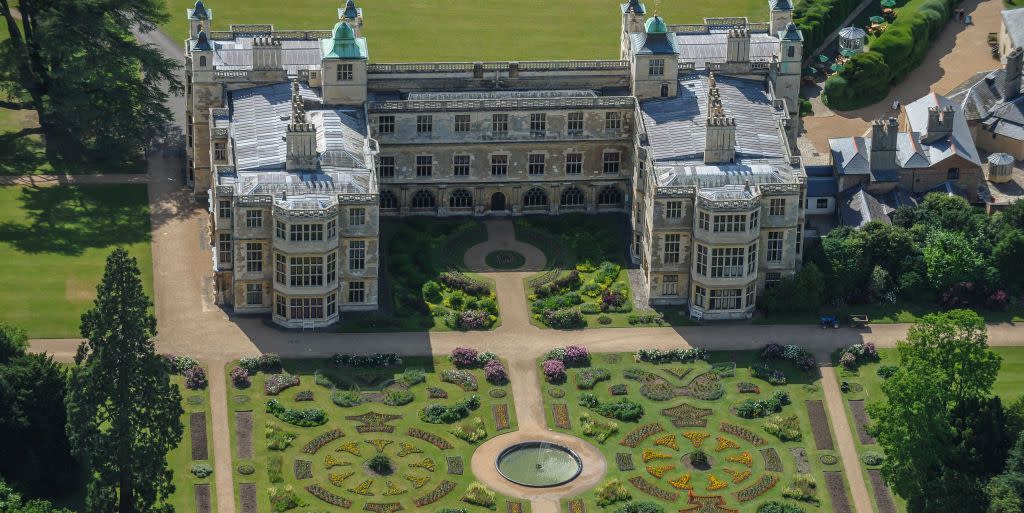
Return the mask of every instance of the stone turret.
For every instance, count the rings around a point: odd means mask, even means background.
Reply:
[[[300,92],[300,87],[298,81],[292,81],[292,110],[291,121],[287,127],[286,140],[287,151],[286,158],[286,170],[306,170],[315,169],[317,165],[316,130],[314,125],[308,122],[303,101]]]
[[[212,9],[207,9],[202,0],[197,0],[193,8],[186,10],[186,16],[189,21],[190,33],[189,35],[190,39],[195,39],[204,26],[209,27],[213,17],[213,13]]]
[[[886,120],[875,120],[872,124],[870,166],[871,170],[893,170],[897,168],[896,160],[897,152],[897,139],[899,131],[899,123],[895,117],[891,117]]]
[[[339,20],[346,22],[353,30],[356,37],[362,37],[362,30],[364,22],[362,8],[357,8],[353,0],[347,0],[344,7],[338,9],[338,14]]]
[[[622,15],[620,37],[620,59],[627,60],[630,58],[630,33],[639,33],[644,31],[644,16],[646,12],[646,7],[638,0],[631,0],[627,3],[620,5]]]
[[[368,54],[366,38],[356,37],[353,28],[345,21],[339,21],[333,28],[331,38],[321,40],[321,52],[322,86],[324,102],[333,105],[361,105],[367,99],[367,70]]]
[[[282,47],[280,41],[269,37],[258,36],[253,39],[252,46],[253,57],[252,55],[253,70],[272,70],[281,68]]]
[[[793,21],[793,3],[789,0],[769,0],[770,20],[770,29],[773,34],[786,30],[787,26]]]
[[[1017,47],[1007,54],[1006,60],[1004,80],[1004,99],[1009,100],[1016,98],[1020,93],[1021,86],[1022,64],[1024,64],[1024,49]]]
[[[705,164],[726,164],[735,162],[736,136],[736,129],[735,118],[726,117],[714,74],[710,72],[708,82],[708,94],[706,128],[706,137],[704,159]]]
[[[633,95],[642,100],[657,97],[675,97],[678,91],[678,59],[679,51],[675,33],[669,31],[667,24],[660,16],[656,15],[646,20],[643,33],[633,35],[632,42],[636,47],[630,49],[630,57],[632,61],[631,78]]]

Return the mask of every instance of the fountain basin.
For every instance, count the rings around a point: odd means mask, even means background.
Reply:
[[[581,459],[575,452],[561,445],[540,441],[525,441],[505,448],[496,458],[495,465],[499,473],[507,480],[520,485],[530,487],[554,487],[570,482],[580,475],[583,468]]]

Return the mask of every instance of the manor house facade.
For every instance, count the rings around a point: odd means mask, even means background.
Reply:
[[[376,309],[380,300],[378,227],[382,216],[509,216],[579,212],[625,212],[634,235],[629,254],[643,271],[651,304],[686,305],[694,316],[712,320],[750,317],[759,291],[800,268],[806,179],[800,159],[791,154],[796,134],[802,36],[793,24],[790,0],[772,0],[766,23],[753,23],[744,18],[709,18],[702,24],[671,26],[636,0],[622,5],[619,60],[371,64],[362,11],[349,0],[332,30],[278,30],[270,25],[232,25],[229,30],[211,31],[213,11],[200,2],[186,13],[191,25],[186,47],[189,176],[196,195],[210,198],[217,300],[237,313],[269,313],[277,324],[292,327],[324,326],[336,322],[345,311]]]

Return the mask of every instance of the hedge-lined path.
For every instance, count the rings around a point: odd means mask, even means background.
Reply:
[[[470,247],[466,252],[463,259],[465,265],[471,270],[477,272],[500,272],[486,264],[486,256],[493,252],[501,250],[510,250],[521,254],[525,259],[525,263],[514,271],[538,271],[543,270],[547,262],[544,254],[540,249],[516,239],[514,225],[510,218],[492,219],[484,221],[488,236],[487,241]]]
[[[891,104],[897,98],[904,106],[930,92],[945,93],[977,73],[1001,67],[1001,63],[991,57],[987,39],[988,32],[999,32],[1003,3],[997,0],[966,0],[957,6],[973,17],[973,25],[966,25],[951,18],[939,36],[933,41],[921,64],[891,90],[884,100],[864,108],[850,111],[832,111],[823,105],[818,96],[810,97],[815,115],[802,118],[804,132],[801,137],[808,138],[820,155],[828,156],[828,138],[860,136],[868,130],[873,119],[892,115]]]

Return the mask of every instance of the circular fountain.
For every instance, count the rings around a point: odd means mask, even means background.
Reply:
[[[576,453],[564,446],[542,441],[526,441],[505,448],[496,458],[495,465],[499,473],[507,480],[517,484],[529,487],[554,487],[573,481],[582,471],[582,461]]]

